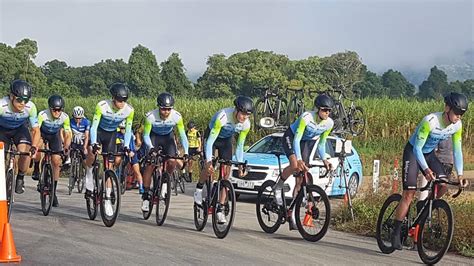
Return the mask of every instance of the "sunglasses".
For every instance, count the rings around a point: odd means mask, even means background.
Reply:
[[[320,111],[325,112],[331,112],[332,109],[330,108],[320,108]]]
[[[455,115],[461,115],[462,116],[465,112],[465,110],[461,110],[451,109]]]
[[[54,108],[49,109],[53,112],[60,112],[63,110],[59,108],[52,109]]]
[[[171,111],[172,108],[160,108],[160,110],[165,111]]]
[[[24,104],[28,103],[29,99],[28,97],[15,97],[16,102],[20,103],[24,103],[22,102],[26,103]]]
[[[127,100],[127,98],[122,98],[118,97],[113,99],[115,100],[115,101],[120,103],[128,101]]]

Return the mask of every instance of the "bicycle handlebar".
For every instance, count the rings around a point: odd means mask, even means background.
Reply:
[[[47,154],[60,155],[64,155],[64,151],[53,151],[49,149],[38,149],[38,152],[41,152]]]
[[[419,189],[419,191],[424,191],[429,190],[436,184],[445,184],[454,186],[458,186],[458,191],[451,197],[455,198],[459,196],[465,188],[462,186],[461,185],[462,182],[456,181],[451,181],[443,177],[440,177],[440,178],[430,181],[427,185]]]
[[[5,151],[8,153],[15,156],[30,156],[31,154],[30,152],[26,152],[10,151]]]

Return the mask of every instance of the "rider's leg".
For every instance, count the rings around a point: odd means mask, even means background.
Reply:
[[[29,152],[31,147],[32,139],[30,132],[27,127],[24,125],[17,129],[6,132],[2,135],[3,140],[7,139],[6,143],[10,143],[10,140],[13,139],[13,143],[16,145],[18,152]],[[15,188],[15,192],[20,194],[24,192],[24,176],[29,166],[30,162],[30,156],[20,156],[18,163],[18,171]]]

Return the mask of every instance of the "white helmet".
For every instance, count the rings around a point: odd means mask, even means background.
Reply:
[[[124,120],[119,124],[119,128],[125,128],[126,126],[126,121]]]
[[[73,108],[73,117],[76,118],[83,118],[84,116],[84,110],[81,106],[77,106]]]

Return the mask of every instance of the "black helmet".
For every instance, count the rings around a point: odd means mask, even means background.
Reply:
[[[188,122],[187,127],[189,129],[194,128],[196,126],[194,120],[193,122],[192,120]]]
[[[127,101],[127,100],[129,96],[129,90],[127,86],[125,84],[121,83],[113,83],[110,88],[110,92],[114,99],[121,101]]]
[[[246,96],[241,96],[243,95],[239,96],[234,100],[235,109],[236,107],[237,111],[238,111],[248,114],[254,113],[253,112],[254,107],[252,99]]]
[[[65,103],[63,98],[61,96],[57,95],[53,95],[49,97],[48,102],[49,108],[54,109],[59,109],[63,110],[64,108]]]
[[[171,94],[167,92],[162,92],[164,93],[159,94],[157,98],[157,105],[161,108],[173,108],[174,104],[174,99],[172,95]]]
[[[17,79],[12,82],[10,88],[10,93],[17,97],[31,98],[32,91],[31,87],[26,81]]]
[[[468,102],[467,98],[464,94],[453,92],[451,92],[444,97],[445,104],[451,107],[455,114],[460,115],[464,114],[467,111],[468,107]]]
[[[314,101],[314,106],[318,108],[328,108],[332,109],[334,105],[334,103],[333,99],[329,96],[325,94],[321,94],[317,96]]]

